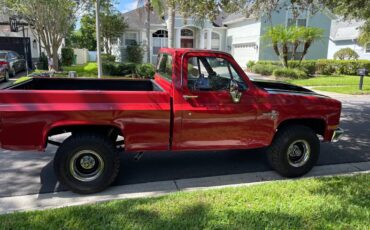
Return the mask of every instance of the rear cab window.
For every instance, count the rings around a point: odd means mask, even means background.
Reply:
[[[171,55],[166,53],[160,53],[158,57],[158,61],[156,69],[156,73],[157,73],[163,78],[171,82],[172,80],[172,76],[173,60]]]

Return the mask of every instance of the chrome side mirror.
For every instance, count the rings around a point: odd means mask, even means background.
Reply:
[[[242,95],[242,91],[240,89],[239,85],[236,80],[231,80],[230,83],[230,94],[232,99],[234,103],[239,103],[241,99]]]

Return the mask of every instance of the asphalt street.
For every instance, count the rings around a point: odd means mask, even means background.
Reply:
[[[231,151],[193,152],[169,152],[147,153],[138,161],[134,158],[134,153],[123,153],[121,159],[121,169],[118,177],[114,185],[123,185],[181,179],[235,174],[253,172],[259,172],[271,170],[267,164],[263,150],[235,150]],[[65,190],[58,183],[53,172],[52,159],[57,147],[49,146],[46,152],[13,152],[5,150],[0,150],[0,197],[44,193]],[[321,145],[321,154],[317,165],[325,165],[357,162],[370,161],[370,96],[338,96],[343,103],[343,107],[341,127],[345,130],[345,135],[339,143],[325,143]]]

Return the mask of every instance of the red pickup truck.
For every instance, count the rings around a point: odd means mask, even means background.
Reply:
[[[280,174],[287,177],[296,177],[307,173],[314,165],[318,158],[320,150],[320,141],[337,141],[343,132],[339,127],[341,108],[340,102],[298,86],[278,82],[256,81],[250,80],[229,54],[221,52],[189,49],[161,49],[154,80],[135,80],[39,78],[33,78],[0,91],[0,140],[1,148],[11,150],[44,150],[49,143],[59,146],[54,159],[54,168],[59,181],[73,191],[79,193],[92,193],[103,190],[113,182],[119,170],[119,154],[123,152],[176,151],[190,150],[195,151],[266,148],[269,164]],[[49,137],[64,133],[72,134],[61,143],[51,141]]]

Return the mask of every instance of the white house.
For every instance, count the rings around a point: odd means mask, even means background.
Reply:
[[[334,52],[343,47],[343,43],[341,39],[353,38],[353,30],[343,29],[341,21],[337,22],[335,15],[325,9],[314,14],[304,9],[298,17],[294,17],[291,10],[284,8],[272,14],[272,24],[265,17],[255,18],[248,18],[241,14],[233,14],[220,17],[215,22],[206,21],[202,24],[191,19],[185,19],[178,15],[175,17],[175,48],[184,48],[209,49],[224,51],[232,54],[237,62],[244,68],[248,61],[269,60],[279,60],[271,46],[263,37],[268,28],[272,25],[274,26],[280,24],[287,26],[295,25],[300,26],[321,28],[324,31],[323,38],[313,43],[304,59],[321,59],[332,58]],[[126,56],[125,50],[127,46],[135,42],[145,46],[147,42],[145,24],[145,8],[139,8],[123,14],[130,28],[124,34],[115,51],[115,55],[121,60],[125,60]],[[156,63],[156,56],[160,48],[167,46],[168,37],[166,19],[159,16],[153,12],[151,25],[150,60],[146,60],[146,55],[144,55],[144,62]],[[357,46],[356,50],[360,55],[362,59],[370,59],[367,53],[370,49]],[[298,52],[302,52],[303,47],[299,47]],[[355,38],[351,41],[355,42]]]
[[[354,50],[359,55],[359,59],[363,59],[370,60],[370,42],[364,45],[365,46],[358,44],[357,40],[360,34],[359,28],[365,23],[361,21],[350,21],[332,20],[332,27],[330,35],[329,44],[328,59],[333,59],[335,53],[339,50],[343,48],[350,48]]]

